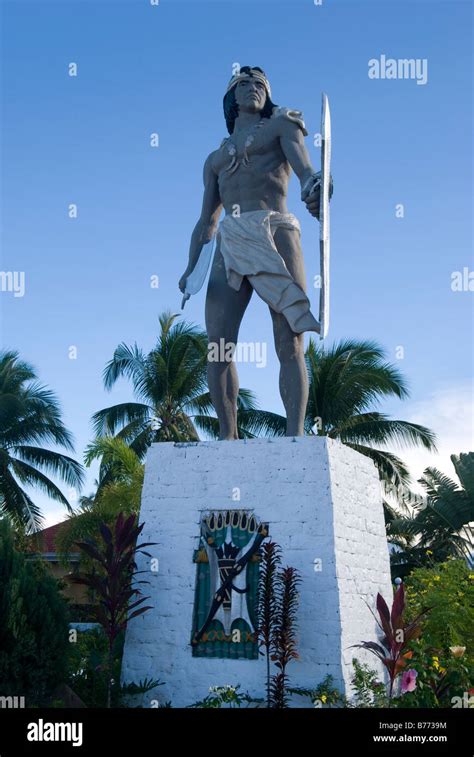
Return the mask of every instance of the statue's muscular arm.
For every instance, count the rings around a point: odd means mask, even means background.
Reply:
[[[213,152],[208,157],[205,162],[203,171],[204,191],[201,213],[192,233],[190,245],[188,265],[184,273],[179,282],[179,288],[183,293],[186,285],[186,279],[193,270],[201,252],[203,245],[210,241],[215,232],[222,208],[222,204],[219,193],[218,182],[218,178],[214,168],[215,153]]]
[[[309,155],[305,145],[303,133],[300,127],[295,123],[285,118],[279,118],[278,128],[278,132],[281,148],[286,158],[299,180],[302,188],[307,180],[317,172],[311,164]],[[304,198],[308,211],[315,217],[319,217],[319,190]]]

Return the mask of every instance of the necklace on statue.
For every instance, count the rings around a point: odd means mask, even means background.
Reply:
[[[252,127],[245,141],[244,146],[243,154],[241,159],[237,158],[237,146],[232,137],[227,138],[225,141],[229,155],[231,156],[231,160],[228,166],[225,170],[225,172],[233,173],[238,169],[240,165],[249,166],[249,159],[247,149],[254,141],[257,130],[262,127],[265,119],[261,118],[258,123]]]

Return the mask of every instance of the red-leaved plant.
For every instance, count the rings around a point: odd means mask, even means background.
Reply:
[[[277,615],[277,581],[278,569],[281,563],[281,548],[274,542],[269,540],[262,545],[257,607],[258,611],[258,632],[259,648],[263,647],[264,651],[259,653],[266,656],[266,683],[267,707],[271,707],[271,658],[272,640],[275,634],[275,626]]]
[[[405,601],[404,587],[402,582],[394,596],[391,611],[381,594],[377,594],[376,605],[379,617],[374,615],[376,621],[383,634],[379,642],[362,642],[353,647],[368,649],[383,663],[388,672],[389,678],[389,703],[392,698],[396,679],[404,670],[407,663],[411,658],[413,653],[408,648],[408,643],[420,636],[422,629],[421,622],[429,611],[429,608],[424,609],[414,620],[406,624],[404,619]]]
[[[298,659],[296,640],[296,626],[299,595],[298,587],[301,579],[296,569],[291,567],[281,569],[281,547],[274,542],[268,541],[262,545],[258,595],[258,632],[259,648],[263,647],[264,651],[259,653],[266,656],[266,680],[267,708],[287,708],[289,699],[288,678],[286,670],[291,660]],[[271,676],[271,661],[275,664],[279,672]]]
[[[145,524],[138,525],[134,514],[126,517],[120,512],[112,529],[102,522],[100,529],[102,543],[98,544],[92,540],[75,542],[80,549],[92,559],[94,566],[90,572],[76,575],[71,579],[76,583],[89,587],[94,593],[99,602],[94,608],[97,620],[102,627],[108,640],[108,672],[107,707],[111,706],[112,677],[115,640],[120,632],[125,629],[127,622],[149,610],[152,606],[142,606],[148,597],[143,597],[137,584],[149,583],[145,581],[136,581],[135,576],[145,571],[137,571],[135,557],[139,552],[152,557],[142,549],[155,543],[136,544]]]
[[[299,659],[296,634],[297,609],[299,602],[299,592],[298,587],[301,581],[298,571],[292,567],[287,567],[278,571],[276,586],[276,621],[273,628],[271,648],[271,659],[280,671],[271,677],[270,694],[271,706],[277,708],[284,708],[288,707],[289,698],[288,693],[288,678],[286,671],[288,664],[293,660]]]

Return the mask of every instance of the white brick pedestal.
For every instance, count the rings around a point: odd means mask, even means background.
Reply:
[[[373,608],[379,590],[390,605],[392,593],[380,484],[373,462],[337,441],[322,437],[302,437],[185,444],[161,443],[152,445],[147,458],[140,519],[145,525],[141,541],[158,542],[149,551],[160,560],[158,573],[150,570],[150,558],[139,556],[138,567],[150,583],[141,587],[154,609],[128,623],[122,671],[123,682],[155,677],[166,683],[143,697],[143,706],[171,700],[173,707],[183,707],[207,696],[209,686],[240,683],[241,689],[259,697],[264,696],[265,672],[264,660],[209,659],[192,656],[190,642],[196,572],[192,551],[197,547],[202,513],[212,509],[252,509],[259,520],[270,524],[270,537],[282,547],[283,565],[297,568],[302,578],[298,622],[300,660],[291,663],[287,670],[292,685],[313,688],[329,673],[339,689],[349,695],[353,656],[379,670],[375,657],[350,646],[364,640],[377,640],[377,625],[366,604]],[[309,699],[298,699],[296,706],[311,706]]]

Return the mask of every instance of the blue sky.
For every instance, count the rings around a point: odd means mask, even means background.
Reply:
[[[110,394],[103,391],[101,373],[121,341],[151,349],[157,334],[157,315],[167,308],[179,313],[181,298],[176,284],[186,265],[189,239],[200,210],[203,160],[226,135],[221,102],[233,64],[262,66],[270,79],[275,103],[303,110],[310,136],[319,130],[321,90],[328,92],[332,111],[334,196],[332,206],[331,323],[328,341],[368,337],[382,344],[393,362],[401,345],[405,355],[398,363],[410,382],[411,401],[385,403],[384,411],[434,426],[445,453],[466,451],[472,431],[472,291],[452,292],[451,273],[472,267],[472,3],[383,0],[364,2],[326,0],[318,7],[311,0],[234,2],[135,1],[2,2],[2,271],[25,271],[25,296],[0,291],[2,345],[16,350],[36,366],[41,380],[55,390],[61,400],[65,421],[75,436],[79,458],[91,435],[90,417],[97,409],[132,398],[125,381]],[[255,295],[244,320],[240,340],[268,342],[268,366],[240,365],[241,385],[255,390],[263,407],[281,412],[270,319],[265,305]],[[382,56],[428,60],[428,82],[368,79],[368,60]],[[288,206],[301,220],[308,283],[318,272],[318,225],[299,200],[299,184],[293,177]],[[186,305],[185,318],[204,325],[204,290]],[[42,499],[49,523],[62,518],[64,511]],[[306,140],[314,165],[319,168],[319,150]],[[78,219],[68,218],[68,204],[77,203]],[[149,147],[152,132],[159,133],[160,147]],[[67,75],[70,62],[78,63],[78,77]],[[317,312],[318,292],[310,287],[313,309]],[[152,275],[159,275],[159,289],[149,287]],[[395,205],[404,205],[404,218],[396,218]],[[77,347],[77,360],[69,359],[69,347]]]

